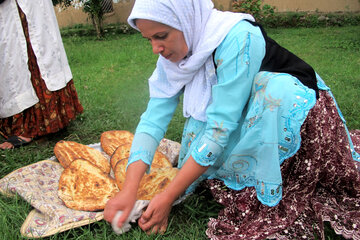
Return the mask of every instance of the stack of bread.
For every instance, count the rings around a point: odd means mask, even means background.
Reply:
[[[59,181],[58,195],[67,207],[78,210],[87,211],[94,211],[103,210],[108,200],[112,198],[117,192],[121,191],[125,179],[127,162],[130,154],[130,149],[133,138],[133,134],[127,131],[119,130],[115,130],[102,133],[100,139],[100,144],[104,152],[95,149],[85,145],[71,141],[59,141],[54,148],[54,154],[64,168]],[[144,175],[140,183],[137,195],[137,200],[148,200],[152,199],[154,195],[162,191],[171,181],[175,176],[179,169],[174,168],[166,156],[160,152],[156,151],[150,173]],[[110,174],[112,169],[115,179]]]

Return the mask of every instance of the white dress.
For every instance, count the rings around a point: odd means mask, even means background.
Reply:
[[[0,6],[0,106],[0,118],[6,118],[21,112],[37,103],[38,99],[32,86],[30,78],[31,76],[28,66],[28,58],[26,42],[16,2],[25,14],[27,19],[30,39],[39,67],[42,79],[45,81],[48,90],[55,91],[65,87],[68,82],[72,79],[72,74],[66,56],[53,6],[51,0],[5,0]]]

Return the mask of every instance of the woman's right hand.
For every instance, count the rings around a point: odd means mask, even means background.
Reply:
[[[144,162],[140,160],[130,164],[127,169],[125,179],[122,190],[116,194],[113,198],[108,201],[105,207],[104,212],[104,219],[112,224],[112,221],[118,211],[122,211],[123,212],[117,224],[120,229],[130,214],[133,208],[136,201],[136,197],[139,184],[148,166]]]
[[[130,191],[123,190],[123,191],[118,192],[113,198],[108,201],[105,207],[104,212],[104,219],[109,222],[112,223],[113,219],[118,211],[122,211],[122,213],[118,221],[117,225],[120,229],[129,216],[133,208],[136,201],[136,191],[135,194]]]

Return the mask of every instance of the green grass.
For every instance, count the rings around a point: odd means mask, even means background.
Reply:
[[[360,115],[359,111],[360,107],[360,39],[360,28],[358,27],[345,27],[288,29],[284,30],[274,29],[270,29],[270,35],[282,45],[299,56],[311,65],[323,79],[331,89],[347,122],[349,129],[359,129],[360,125]]]
[[[0,152],[0,178],[18,168],[53,156],[53,148],[56,142],[62,139],[72,140],[85,144],[100,142],[100,134],[105,131],[116,129],[125,129],[134,132],[141,114],[146,108],[148,97],[148,89],[147,78],[151,75],[156,63],[157,56],[153,55],[149,43],[138,34],[129,35],[121,34],[107,35],[105,40],[99,41],[90,36],[74,36],[66,35],[63,39],[74,80],[80,100],[86,110],[70,126],[58,133],[48,136],[20,149]],[[269,35],[282,45],[295,53],[313,66],[331,88],[346,119],[350,129],[360,129],[360,67],[360,41],[359,36],[360,26],[341,27],[288,29],[268,29]],[[102,221],[55,235],[47,239],[202,239],[206,239],[205,231],[209,216],[216,216],[220,206],[214,203],[205,191],[191,196],[181,204],[173,208],[170,218],[170,224],[168,232],[163,236],[148,236],[135,225],[131,231],[121,236],[114,235],[110,225]],[[31,208],[29,204],[19,197],[10,198],[0,195],[0,239],[21,239],[19,230]],[[184,120],[179,107],[165,137],[176,141],[180,141]],[[326,233],[328,239],[343,239],[334,234],[328,227]]]

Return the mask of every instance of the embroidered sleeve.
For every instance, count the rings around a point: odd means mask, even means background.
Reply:
[[[146,163],[149,167],[148,171],[149,171],[153,158],[154,154],[159,143],[164,136],[166,132],[168,125],[170,122],[178,104],[181,93],[179,93],[173,97],[169,98],[151,98],[148,104],[146,111],[142,115],[139,123],[136,130],[130,153],[130,157],[128,161],[128,165],[136,161],[141,160]]]
[[[239,122],[241,118],[251,93],[254,77],[260,68],[262,60],[265,54],[265,42],[260,31],[253,28],[246,27],[246,23],[241,22],[232,29],[216,50],[214,59],[217,66],[217,75],[218,83],[212,87],[212,101],[208,107],[206,112],[207,118],[206,129],[202,139],[192,153],[194,158],[201,165],[209,165],[213,164],[217,157],[228,144],[229,137],[234,130],[238,128]],[[212,153],[209,158],[210,151]]]
[[[133,140],[130,152],[130,157],[129,157],[127,166],[128,166],[132,163],[140,160],[147,164],[149,166],[146,172],[150,172],[150,168],[158,143],[155,139],[148,134],[146,133],[140,133],[136,132]]]
[[[212,164],[218,157],[221,153],[222,153],[223,149],[221,146],[210,140],[204,136],[200,139],[200,141],[199,142],[193,150],[191,154],[195,161],[202,166],[208,166]]]

